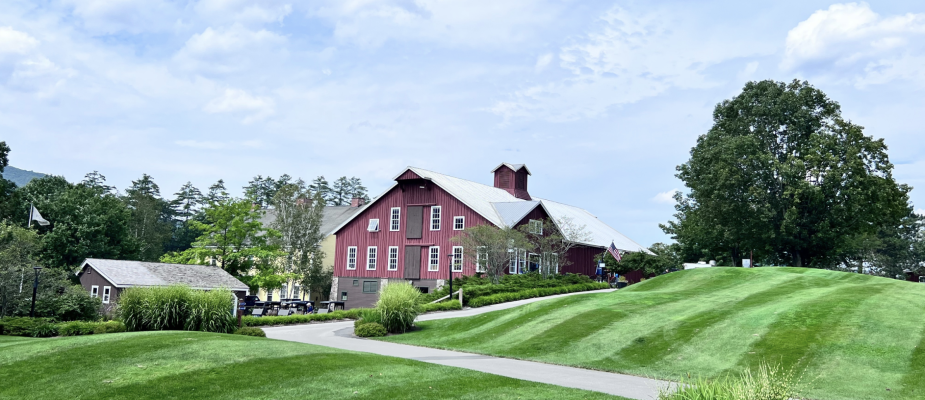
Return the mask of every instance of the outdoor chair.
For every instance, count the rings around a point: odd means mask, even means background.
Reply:
[[[323,309],[318,309],[317,312],[318,314],[322,314],[330,312],[329,311],[329,310],[325,308],[321,308]]]
[[[256,308],[252,310],[252,316],[257,317],[263,316],[262,315],[265,309],[260,308]]]
[[[289,316],[290,312],[289,310],[279,310],[278,312],[278,316]]]

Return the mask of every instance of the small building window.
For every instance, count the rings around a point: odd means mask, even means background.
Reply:
[[[287,284],[283,284],[281,287],[280,292],[280,298],[283,299],[289,298],[288,297],[288,286]]]
[[[543,225],[542,221],[538,220],[531,220],[533,219],[529,220],[529,232],[533,234],[542,235],[543,233]]]
[[[301,299],[301,295],[302,295],[301,291],[301,287],[298,285],[293,285],[292,296],[292,297],[297,299]]]
[[[429,253],[430,257],[429,258],[429,262],[428,271],[438,271],[439,269],[440,250],[439,246],[432,246]]]
[[[509,274],[515,274],[524,273],[527,259],[527,254],[525,250],[514,249],[510,251],[510,256]]]
[[[357,263],[357,246],[351,246],[347,248],[347,264],[346,268],[349,270],[355,270]]]
[[[353,286],[359,286],[359,281],[358,279],[354,279],[353,282]]]
[[[95,285],[91,286],[90,294],[92,298],[97,298],[99,295],[99,286]]]
[[[465,217],[463,216],[456,216],[455,218],[454,216],[454,221],[453,230],[464,230],[465,226]]]
[[[487,272],[486,264],[488,256],[486,248],[483,246],[479,247],[476,255],[477,256],[476,263],[476,272],[480,272],[482,273]]]
[[[452,249],[453,260],[452,269],[453,272],[462,272],[463,268],[463,246],[453,246]]]
[[[105,304],[109,304],[110,302],[111,288],[110,286],[104,286],[103,289],[102,303]]]
[[[347,293],[346,291],[342,291],[341,294],[341,301],[347,301]]]
[[[379,230],[379,219],[370,219],[369,222],[368,227],[368,231],[371,232],[378,232]]]
[[[427,287],[417,287],[417,288],[422,294],[426,294],[429,293],[429,288]]]
[[[368,249],[367,265],[366,268],[368,270],[375,270],[377,262],[377,246],[369,246]]]
[[[400,231],[400,223],[401,207],[392,207],[390,213],[390,231]]]
[[[431,206],[431,231],[437,231],[441,229],[441,206]]]
[[[399,248],[396,246],[390,246],[389,249],[388,270],[392,271],[396,271],[398,268],[398,260]]]
[[[266,301],[271,302],[269,301],[273,301],[273,292],[271,291],[267,291]]]
[[[379,282],[377,281],[363,281],[363,293],[377,293],[378,291],[378,286]]]

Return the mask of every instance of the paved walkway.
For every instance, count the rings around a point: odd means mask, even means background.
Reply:
[[[349,350],[373,353],[468,369],[519,379],[600,392],[643,400],[656,399],[659,388],[668,386],[668,382],[634,376],[520,360],[392,343],[353,337],[353,322],[348,322],[313,324],[271,328],[264,328],[268,338],[314,344]],[[468,316],[509,308],[551,298],[589,293],[584,292],[530,299],[459,311],[427,314],[420,316],[417,320],[430,320]],[[600,290],[593,293],[611,292],[612,290]]]

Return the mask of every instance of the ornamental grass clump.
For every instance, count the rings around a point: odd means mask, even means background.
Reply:
[[[412,327],[415,319],[420,312],[420,308],[418,304],[418,299],[421,293],[418,289],[407,283],[393,283],[384,287],[375,308],[380,313],[380,321],[389,333],[404,333]]]
[[[657,400],[787,400],[797,398],[796,389],[796,381],[792,370],[784,370],[778,365],[771,365],[761,362],[756,373],[748,369],[737,377],[728,376],[714,380],[699,378],[688,382],[682,381],[674,391],[661,388]]]
[[[235,318],[230,311],[234,304],[233,294],[228,289],[220,289],[210,291],[200,291],[196,290],[192,291],[188,306],[188,314],[185,325],[185,330],[192,331],[198,331],[222,333],[232,333],[236,328],[237,323]]]

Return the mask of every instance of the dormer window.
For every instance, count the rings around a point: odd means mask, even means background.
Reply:
[[[368,231],[371,232],[378,232],[379,230],[379,219],[370,219],[369,222],[368,227]]]

